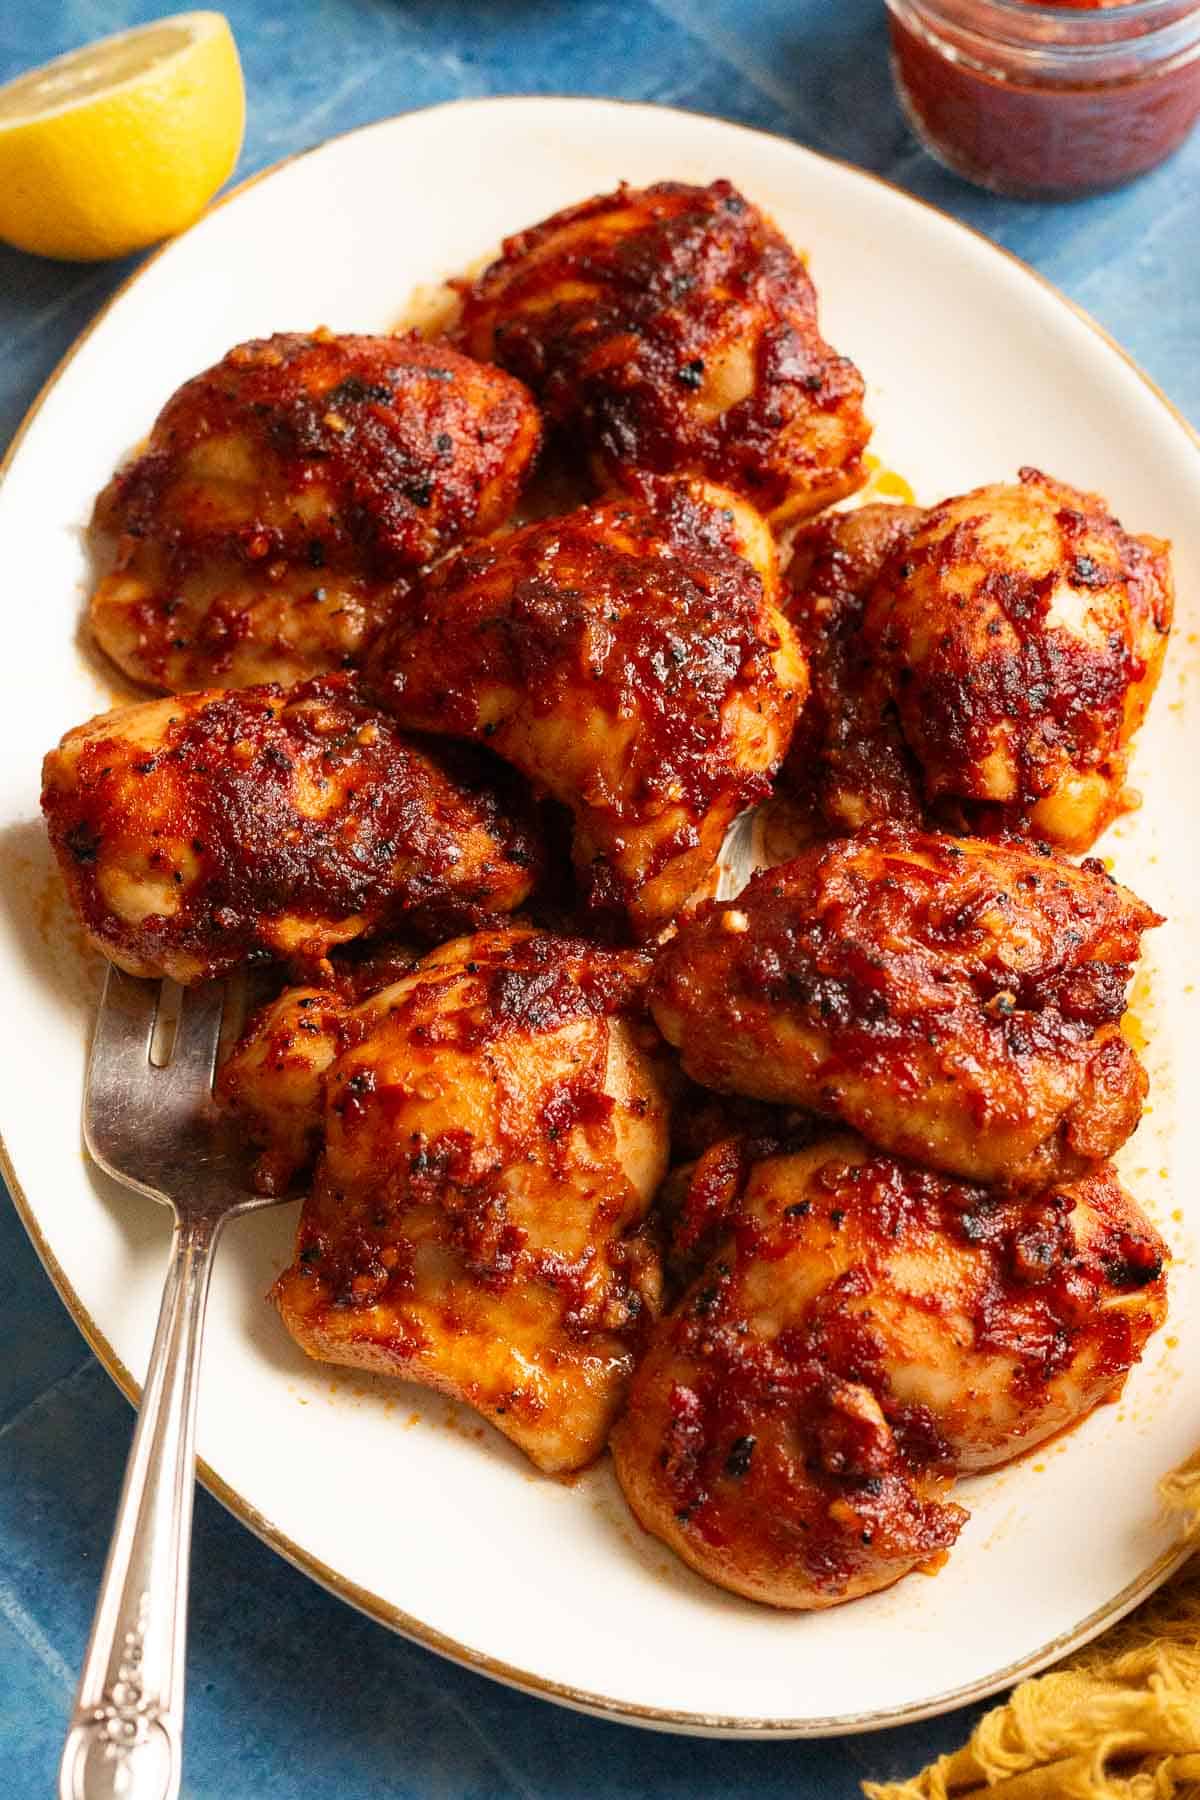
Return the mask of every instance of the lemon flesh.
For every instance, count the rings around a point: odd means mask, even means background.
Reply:
[[[0,88],[0,239],[27,251],[68,260],[101,260],[141,248],[192,224],[234,168],[243,138],[245,103],[240,63],[228,22],[220,13],[196,12],[158,21],[77,50]]]

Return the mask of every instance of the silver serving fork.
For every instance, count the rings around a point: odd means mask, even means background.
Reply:
[[[188,1578],[194,1483],[194,1444],[200,1348],[213,1254],[221,1228],[229,1216],[274,1203],[247,1192],[243,1162],[213,1102],[212,1085],[227,994],[225,983],[213,983],[184,993],[168,1061],[162,1058],[161,984],[134,978],[113,967],[108,971],[89,1063],[84,1111],[84,1141],[95,1162],[114,1179],[175,1209],[175,1230],[160,1312],[106,1566],[60,1769],[59,1800],[173,1800],[180,1788]]]

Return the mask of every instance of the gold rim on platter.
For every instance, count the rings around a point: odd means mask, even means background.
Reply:
[[[208,1491],[273,1550],[345,1602],[417,1644],[501,1683],[593,1715],[661,1730],[746,1738],[818,1738],[896,1727],[925,1720],[994,1695],[1056,1661],[1118,1621],[1164,1582],[1192,1553],[1187,1542],[1166,1550],[1110,1601],[1028,1655],[979,1681],[906,1707],[812,1719],[755,1719],[635,1705],[559,1683],[482,1653],[446,1635],[340,1574],[287,1536],[200,1458],[197,1476]],[[703,120],[746,135],[788,145],[875,184],[980,241],[1018,267],[1073,314],[1124,361],[1200,450],[1200,434],[1157,384],[1099,322],[1039,272],[985,234],[873,172],[770,133],[704,115],[686,114],[688,121]],[[44,1235],[0,1133],[0,1169],[17,1212],[57,1292],[95,1356],[132,1405],[140,1402],[140,1387],[79,1298]],[[421,113],[476,106],[555,104],[565,100],[666,111],[643,102],[562,95],[522,96],[511,95],[452,101],[360,125],[288,156],[251,175],[220,196],[204,218],[285,167],[345,139]],[[167,240],[124,279],[60,359],[31,404],[0,463],[0,483],[4,479],[34,419],[72,361],[119,300],[177,240]]]

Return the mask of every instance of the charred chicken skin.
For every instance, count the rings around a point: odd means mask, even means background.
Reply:
[[[310,1081],[322,1151],[300,1225],[295,1258],[273,1294],[288,1330],[311,1356],[419,1381],[476,1407],[547,1473],[582,1468],[602,1451],[660,1292],[660,1257],[643,1224],[666,1165],[668,1116],[655,1053],[660,1041],[644,1013],[645,960],[638,954],[516,929],[457,940],[427,958],[412,974],[321,1027],[336,1054],[301,1049],[299,1082]],[[270,1055],[257,1062],[254,1033],[222,1077],[225,1098],[263,1123],[279,1119],[278,1088],[256,1099],[255,1082],[274,1079]],[[277,1011],[257,1027],[278,1042]],[[293,1146],[294,1107],[284,1123],[285,1149]]]
[[[409,728],[483,740],[574,814],[574,858],[583,896],[594,911],[629,920],[636,935],[648,936],[669,920],[714,864],[727,827],[739,810],[767,793],[806,691],[806,668],[775,602],[777,589],[772,543],[760,518],[732,496],[707,485],[646,479],[642,496],[581,510],[469,547],[434,570],[373,647],[367,673],[378,700]]]
[[[708,1264],[653,1333],[612,1440],[617,1474],[638,1520],[709,1580],[781,1608],[819,1609],[879,1589],[950,1548],[967,1515],[947,1497],[950,1476],[993,1466],[1027,1450],[1113,1396],[1165,1314],[1164,1246],[1107,1167],[1031,1198],[1007,1198],[918,1169],[848,1137],[756,1161],[744,1140],[715,1145],[696,1167],[675,1233],[685,1249],[698,1233],[713,1243]]]
[[[473,759],[449,763],[403,737],[391,720],[362,706],[349,677],[329,677],[286,690],[273,686],[173,697],[120,708],[71,731],[44,762],[42,803],[50,837],[73,904],[96,948],[131,974],[195,983],[249,961],[279,956],[316,964],[338,943],[400,924],[425,936],[442,934],[515,909],[531,891],[538,861],[529,828],[502,807]]]
[[[862,411],[863,383],[852,362],[830,350],[817,329],[817,294],[801,260],[769,220],[725,180],[702,187],[666,181],[644,189],[623,188],[577,205],[505,241],[502,255],[466,292],[458,340],[473,356],[502,364],[534,389],[551,424],[582,442],[602,479],[621,483],[631,468],[703,476],[744,495],[775,522],[816,511],[862,484],[862,454],[870,432]]]
[[[115,566],[98,587],[91,603],[91,627],[102,649],[136,682],[171,691],[302,679],[353,664],[414,570],[463,539],[492,529],[508,517],[539,444],[540,422],[530,397],[515,379],[412,336],[343,336],[287,334],[239,345],[214,367],[185,384],[162,409],[145,451],[116,476],[97,502],[96,526],[116,538]]]
[[[1169,548],[1162,540],[1127,534],[1099,499],[1025,468],[1017,484],[992,484],[925,511],[875,506],[820,522],[801,535],[789,574],[789,614],[813,666],[814,703],[787,767],[787,785],[813,797],[828,826],[839,831],[878,821],[914,823],[922,813],[954,830],[1027,834],[1073,852],[1085,852],[1123,807],[1130,747],[1159,679],[1174,610]]]
[[[1146,1076],[1120,1025],[1142,934],[1159,916],[1095,864],[1081,866],[1016,845],[883,829],[812,846],[791,862],[757,875],[736,901],[704,907],[659,955],[652,985],[653,1014],[691,1076],[708,1087],[805,1107],[851,1126],[880,1147],[951,1174],[1029,1191],[1074,1178],[1115,1152],[1139,1123]]]

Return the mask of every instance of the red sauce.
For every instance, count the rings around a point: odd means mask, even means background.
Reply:
[[[1012,29],[1022,48],[996,40],[993,45],[974,27],[972,6],[959,0],[928,21],[921,6],[891,2],[890,19],[895,77],[910,121],[928,149],[953,171],[980,185],[1006,193],[1034,197],[1071,197],[1120,185],[1154,167],[1180,146],[1200,113],[1200,9],[1180,5],[1169,24],[1134,35],[1135,24],[1116,20],[1123,7],[1102,7],[1093,0],[1059,0],[1064,20],[1034,66],[1028,53],[1035,45],[1031,26]],[[1088,20],[1089,56],[1073,56],[1066,19]],[[1096,54],[1099,11],[1114,19],[1106,53]],[[1180,34],[1188,34],[1188,11],[1196,14],[1190,45],[1180,50]],[[1029,7],[1044,19],[1049,8]],[[1156,54],[1155,39],[1162,39],[1162,55]]]

